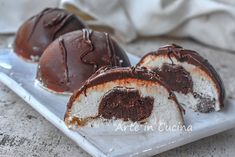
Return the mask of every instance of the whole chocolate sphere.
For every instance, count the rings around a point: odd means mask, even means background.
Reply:
[[[60,37],[50,44],[44,52],[40,59],[38,69],[37,75],[37,79],[43,86],[52,91],[59,92],[59,93],[68,92],[70,93],[77,89],[94,73],[102,66],[131,66],[128,58],[124,51],[118,45],[107,33],[103,33],[86,29],[83,30],[71,32],[64,35]]]
[[[54,8],[47,8],[38,14],[32,17],[25,22],[19,29],[16,35],[14,46],[14,50],[16,54],[17,54],[21,57],[29,61],[37,62],[42,54],[43,52],[50,43],[58,37],[66,33],[77,30],[82,29],[86,27],[85,25],[79,18],[72,14],[62,9]]]

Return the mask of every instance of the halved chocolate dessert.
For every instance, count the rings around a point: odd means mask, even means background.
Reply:
[[[120,67],[130,66],[129,60],[126,54],[118,44],[106,33],[83,29],[83,30],[71,32],[61,36],[49,45],[47,49],[44,52],[40,59],[37,74],[37,79],[45,88],[58,93],[63,93],[67,92],[72,93],[75,89],[79,89],[84,82],[94,73],[102,66],[122,66]]]
[[[85,25],[79,18],[72,14],[62,9],[56,8],[48,8],[27,20],[26,22],[22,24],[18,31],[16,35],[14,46],[14,52],[21,57],[29,61],[37,62],[45,49],[48,45],[58,37],[66,33],[73,31],[82,29],[86,27]]]
[[[144,56],[138,64],[137,66],[141,67],[145,67],[153,70],[158,72],[162,76],[164,81],[169,85],[176,95],[179,102],[180,103],[196,111],[202,112],[204,113],[214,111],[219,111],[223,107],[223,103],[225,96],[225,92],[223,84],[219,75],[210,63],[196,52],[194,51],[185,49],[177,45],[173,44],[168,46],[161,47],[157,52],[152,52]]]
[[[90,77],[82,87],[72,95],[68,104],[65,118],[65,122],[69,128],[73,128],[85,126],[91,126],[96,127],[100,124],[117,126],[118,123],[129,124],[135,122],[142,124],[147,124],[151,126],[157,126],[163,123],[169,126],[176,125],[183,125],[183,121],[182,114],[175,96],[170,89],[159,77],[156,73],[145,68],[123,67],[115,68],[103,67]]]

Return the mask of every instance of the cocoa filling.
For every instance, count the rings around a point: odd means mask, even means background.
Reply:
[[[138,90],[133,89],[119,88],[115,88],[107,93],[102,99],[99,105],[99,115],[107,119],[112,119],[113,117],[118,119],[122,119],[126,121],[130,120],[134,122],[143,120],[147,118],[151,115],[153,109],[154,99],[153,97],[141,97],[141,96]]]
[[[164,63],[161,68],[161,70],[160,72],[164,80],[169,86],[173,91],[180,92],[184,94],[186,94],[192,92],[193,92],[193,82],[189,72],[188,72],[181,66],[174,64]],[[155,69],[155,71],[157,70],[159,69]]]
[[[196,107],[197,107],[197,110],[203,113],[207,113],[215,111],[215,104],[216,100],[215,99],[211,99],[210,96],[200,96],[202,95],[194,92],[194,94],[193,92],[194,98],[199,98],[199,101]]]
[[[187,50],[178,45],[172,44],[173,45],[163,47],[158,50],[158,54],[162,54],[167,53],[167,54],[169,58],[172,62],[173,63],[172,57],[174,56],[178,61],[182,62],[186,62],[190,64],[192,64],[199,67],[203,70],[212,78],[216,85],[218,90],[219,90],[219,95],[220,93],[219,99],[221,106],[224,106],[223,102],[225,98],[225,91],[223,83],[219,75],[210,63],[196,52],[191,50]]]

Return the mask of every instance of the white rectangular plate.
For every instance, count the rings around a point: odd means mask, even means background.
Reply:
[[[150,156],[185,144],[199,139],[208,136],[212,135],[231,128],[235,127],[235,101],[226,101],[225,109],[221,112],[217,112],[205,114],[196,113],[186,110],[184,117],[186,125],[192,124],[193,132],[183,132],[179,133],[167,132],[163,133],[155,132],[133,132],[123,133],[111,131],[107,129],[101,128],[81,129],[77,132],[69,130],[64,123],[63,119],[66,110],[66,106],[69,96],[57,95],[44,90],[37,86],[34,81],[36,73],[36,69],[37,65],[32,63],[28,63],[19,58],[9,49],[0,49],[0,80],[17,94],[48,120],[65,134],[77,143],[81,147],[89,153],[94,156],[104,157],[111,156]],[[133,66],[138,62],[139,58],[128,53],[128,55]]]

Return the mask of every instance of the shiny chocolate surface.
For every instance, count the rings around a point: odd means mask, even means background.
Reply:
[[[32,62],[37,62],[42,54],[49,44],[53,41],[58,37],[66,33],[73,31],[82,29],[86,27],[84,23],[77,17],[75,15],[68,12],[62,9],[56,8],[47,8],[42,11],[36,15],[27,20],[25,23],[23,23],[17,32],[14,45],[14,50],[16,54],[27,60],[34,61]]]
[[[55,40],[45,51],[40,60],[39,63],[37,75],[37,79],[47,88],[57,92],[72,92],[77,89],[80,88],[85,81],[102,66],[122,66],[120,67],[130,66],[129,60],[126,54],[110,36],[106,33],[88,30],[89,29],[84,29],[80,31],[75,31],[64,35]]]

